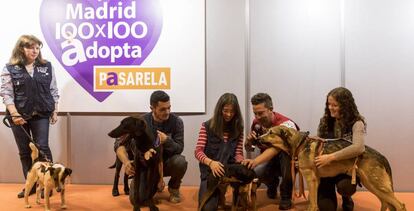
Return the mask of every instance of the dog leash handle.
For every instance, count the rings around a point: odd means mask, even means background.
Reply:
[[[10,115],[6,115],[5,117],[4,115],[3,122],[3,123],[6,127],[11,128],[10,119]]]

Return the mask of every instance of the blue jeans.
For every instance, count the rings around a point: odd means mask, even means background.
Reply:
[[[274,188],[276,189],[279,184],[279,177],[282,177],[282,181],[280,185],[280,190],[281,198],[285,200],[291,199],[293,185],[291,171],[291,159],[288,154],[284,152],[280,152],[280,153],[267,162],[257,166],[254,170],[260,181],[264,183],[269,188]]]
[[[25,180],[30,169],[32,164],[31,154],[31,150],[29,146],[30,140],[23,128],[32,136],[34,140],[40,147],[39,151],[42,151],[49,160],[52,161],[52,156],[51,151],[49,147],[49,117],[43,117],[35,116],[29,119],[25,125],[21,126],[16,125],[12,124],[11,127],[18,148],[24,176]]]

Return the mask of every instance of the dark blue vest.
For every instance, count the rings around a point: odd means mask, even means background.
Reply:
[[[215,161],[220,161],[224,165],[231,164],[235,163],[235,153],[237,145],[240,135],[237,137],[229,137],[227,142],[224,142],[223,137],[219,137],[210,130],[210,121],[204,122],[207,134],[207,142],[204,149],[204,152],[207,157]],[[201,176],[200,174],[201,180],[206,179],[210,170],[209,166],[205,165],[200,162],[199,164]]]
[[[13,85],[14,95],[14,101],[16,108],[19,113],[25,117],[30,117],[35,112],[41,115],[49,116],[53,112],[55,108],[55,103],[53,98],[51,94],[50,87],[52,79],[52,70],[51,63],[47,62],[46,64],[35,64],[33,76],[32,78],[27,71],[24,66],[16,65],[7,65],[7,68],[10,73]]]

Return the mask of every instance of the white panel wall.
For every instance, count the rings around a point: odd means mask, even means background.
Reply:
[[[223,93],[228,92],[234,93],[238,98],[244,117],[245,103],[245,45],[245,5],[244,1],[238,0],[207,0],[207,36],[206,40],[207,50],[207,74],[206,115],[189,115],[183,117],[185,128],[185,148],[184,153],[189,163],[187,171],[183,183],[187,185],[200,185],[198,161],[194,158],[194,151],[201,123],[212,117],[214,109],[218,99]]]
[[[345,85],[353,92],[360,110],[368,122],[368,133],[367,144],[377,149],[387,157],[392,165],[396,191],[414,191],[412,164],[414,160],[412,153],[414,145],[411,141],[414,133],[411,128],[414,122],[413,66],[414,44],[412,40],[414,33],[414,2],[407,0],[396,1],[386,0],[376,1],[372,0],[360,1],[353,0],[345,2],[345,49],[341,49],[341,9],[340,0],[295,0],[291,1],[273,0],[258,0],[250,1],[250,43],[247,47],[250,52],[249,80],[246,84],[245,49],[245,1],[235,0],[207,0],[206,4],[207,8],[206,50],[207,68],[206,75],[207,85],[206,114],[187,114],[183,116],[185,128],[185,147],[184,154],[189,162],[188,171],[183,181],[184,185],[199,185],[199,173],[198,164],[194,157],[194,150],[200,124],[211,116],[218,97],[225,92],[233,92],[238,96],[243,112],[247,108],[249,112],[243,115],[249,123],[252,117],[248,93],[267,92],[273,97],[276,110],[290,117],[298,123],[302,130],[308,130],[315,134],[319,119],[323,112],[326,93],[333,88],[341,85],[341,79],[346,80]],[[67,117],[61,116],[57,125],[51,127],[51,145],[55,160],[70,164],[74,171],[72,178],[72,183],[91,184],[111,184],[114,171],[106,169],[114,161],[113,142],[106,134],[119,123],[123,116],[72,115],[67,122]],[[0,168],[8,171],[0,171],[0,182],[23,182],[20,163],[11,130],[1,125],[0,130]],[[341,72],[345,72],[345,77],[341,78]],[[174,110],[174,99],[170,100]]]
[[[324,108],[325,96],[329,89],[340,85],[340,5],[338,0],[296,0],[292,1],[274,0],[259,0],[250,2],[251,28],[251,49],[250,92],[252,96],[258,92],[265,92],[271,95],[276,111],[286,115],[298,123],[302,130],[315,132]],[[249,114],[253,119],[253,113]]]
[[[388,0],[377,1],[373,0],[360,1],[359,0],[347,1],[345,12],[346,34],[346,85],[354,94],[361,113],[367,118],[368,130],[367,144],[375,148],[387,157],[391,165],[393,172],[394,186],[396,190],[405,191],[414,191],[414,171],[412,167],[414,162],[413,150],[414,124],[414,41],[414,2],[409,0],[396,1]]]

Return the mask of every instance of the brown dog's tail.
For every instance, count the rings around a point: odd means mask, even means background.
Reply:
[[[39,151],[35,145],[35,143],[34,145],[31,141],[29,144],[29,148],[30,146],[32,153],[31,151],[31,156],[33,163],[39,156]]]
[[[392,174],[391,167],[388,161],[385,156],[384,156],[380,153],[374,149],[370,147],[365,145],[366,151],[368,151],[375,156],[375,157],[384,167],[386,171],[392,179]]]

